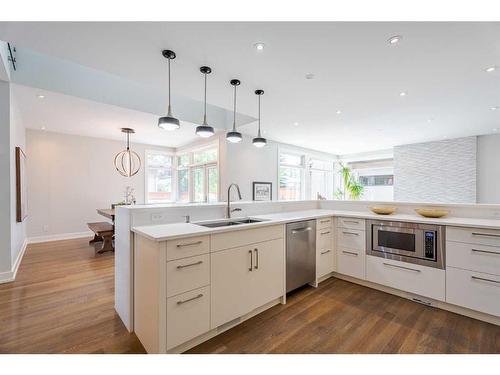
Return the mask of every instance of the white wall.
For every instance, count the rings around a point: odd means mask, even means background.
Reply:
[[[394,200],[407,202],[476,203],[476,159],[477,141],[475,136],[455,139],[398,146],[394,148]]]
[[[477,139],[477,203],[492,203],[496,204],[500,203],[500,134],[491,135],[479,136]]]
[[[18,145],[26,154],[26,130],[20,112],[19,107],[15,100],[14,96],[11,95],[10,128],[10,153],[11,157],[10,170],[11,196],[11,257],[12,267],[16,263],[24,244],[26,237],[27,217],[23,222],[19,223],[17,221],[16,175],[15,154],[15,149]],[[29,205],[28,207],[28,215],[29,213]]]
[[[3,176],[0,179],[0,281],[3,272],[10,272],[11,268],[11,212],[10,214],[11,207],[10,164],[12,160],[10,150],[10,94],[9,83],[4,81],[0,81],[0,176]]]
[[[132,143],[131,148],[140,155],[143,165],[137,175],[130,178],[122,177],[115,169],[113,163],[114,156],[125,148],[124,142],[27,129],[26,140],[28,156],[28,197],[29,217],[27,230],[28,238],[37,237],[54,236],[62,234],[88,232],[87,222],[102,221],[106,219],[96,213],[96,208],[110,208],[111,204],[124,200],[125,186],[134,187],[137,203],[144,203],[144,162],[146,149],[154,149],[174,151],[170,149]]]

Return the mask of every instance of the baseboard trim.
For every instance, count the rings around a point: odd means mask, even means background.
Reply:
[[[64,233],[60,234],[41,236],[37,236],[28,238],[28,242],[29,244],[49,242],[52,241],[63,240],[83,238],[88,237],[92,237],[94,234],[90,231],[86,231],[84,232]]]
[[[26,239],[25,239],[21,248],[21,249],[18,254],[15,262],[10,271],[0,273],[0,284],[4,283],[13,282],[15,279],[20,265],[28,244],[28,240]]]

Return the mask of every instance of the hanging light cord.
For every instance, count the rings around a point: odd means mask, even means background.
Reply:
[[[258,136],[260,139],[261,135],[261,95],[259,95],[258,98],[259,98],[258,103]]]
[[[130,133],[127,132],[127,150],[129,150],[129,141]]]
[[[204,79],[205,83],[204,88],[204,120],[203,125],[209,125],[207,124],[206,115],[206,108],[207,84],[207,75],[208,74],[204,73]]]
[[[171,84],[170,67],[170,58],[168,58],[168,112],[170,116],[171,108],[171,100],[170,96],[171,88]]]
[[[234,104],[233,125],[233,131],[236,131],[236,84],[234,87]]]

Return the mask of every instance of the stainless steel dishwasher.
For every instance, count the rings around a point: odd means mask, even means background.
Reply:
[[[315,281],[316,273],[316,220],[311,220],[286,224],[286,292],[289,292],[308,283]]]

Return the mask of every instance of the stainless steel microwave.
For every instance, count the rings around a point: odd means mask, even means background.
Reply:
[[[376,256],[400,261],[443,269],[445,268],[444,250],[445,246],[445,226],[436,225],[378,220],[366,220],[367,245],[366,251],[368,255]]]

